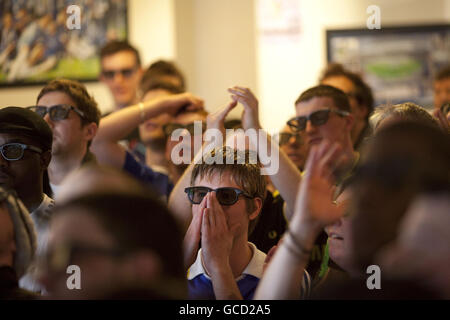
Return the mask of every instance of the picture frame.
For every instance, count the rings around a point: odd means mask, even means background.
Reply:
[[[327,63],[340,63],[345,67],[354,72],[360,73],[372,89],[375,97],[376,105],[393,103],[413,102],[430,109],[433,104],[433,80],[436,74],[441,68],[450,64],[450,24],[431,25],[396,27],[383,27],[379,29],[350,29],[326,30]]]
[[[32,1],[16,0],[5,0],[0,3],[0,87],[40,85],[56,78],[64,78],[86,82],[97,81],[99,76],[100,69],[99,52],[102,46],[109,40],[126,40],[128,35],[127,18],[127,0],[76,0],[72,1],[62,0],[36,0]]]

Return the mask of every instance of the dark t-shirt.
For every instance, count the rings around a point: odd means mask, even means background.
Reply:
[[[140,162],[128,151],[126,153],[126,157],[123,169],[134,177],[141,182],[149,186],[155,190],[167,200],[173,188],[173,184],[172,183],[167,175],[153,170],[151,168]]]
[[[8,266],[0,266],[0,300],[31,300],[38,299],[40,296],[36,293],[19,288],[18,284],[18,280],[14,269]]]
[[[255,244],[257,248],[267,254],[272,247],[277,244],[286,230],[287,223],[283,213],[283,207],[284,201],[279,194],[274,197],[271,192],[267,192],[266,198],[263,205],[259,218],[253,231],[249,236],[249,241]]]

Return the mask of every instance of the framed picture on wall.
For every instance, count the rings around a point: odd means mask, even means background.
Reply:
[[[82,81],[95,81],[98,77],[100,69],[98,54],[101,47],[109,40],[127,38],[127,0],[35,0],[31,1],[23,0],[1,0],[0,5],[0,86],[17,86],[41,84],[51,79],[62,77]]]
[[[439,69],[450,64],[450,25],[427,25],[376,29],[372,30],[366,29],[326,30],[327,52],[327,61],[340,63],[352,71],[361,73],[374,92],[376,104],[395,103],[411,101],[426,107],[432,107],[432,88],[433,78]]]

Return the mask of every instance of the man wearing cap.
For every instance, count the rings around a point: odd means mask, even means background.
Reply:
[[[40,92],[37,98],[37,106],[29,108],[34,111],[46,121],[50,127],[53,133],[52,158],[48,168],[48,176],[52,195],[56,194],[58,189],[67,175],[74,170],[78,169],[82,164],[86,163],[95,162],[95,157],[89,150],[90,143],[96,134],[100,118],[100,112],[94,99],[89,94],[84,85],[76,81],[61,79],[57,79],[49,82]]]
[[[36,238],[33,224],[28,211],[20,200],[16,196],[14,192],[0,187],[0,300],[19,300],[34,299],[38,297],[35,293],[19,288],[18,284],[18,280],[26,271],[30,265],[34,256],[36,248]]]
[[[30,213],[37,233],[38,245],[37,249],[39,253],[47,246],[47,235],[52,208],[54,204],[53,200],[43,192],[43,177],[51,159],[52,135],[51,129],[42,118],[32,111],[18,107],[7,107],[0,110],[0,186],[13,189]],[[39,289],[30,283],[23,286],[34,291]]]

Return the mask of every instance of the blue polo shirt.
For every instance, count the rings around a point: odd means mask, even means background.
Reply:
[[[253,252],[252,258],[247,266],[240,276],[236,279],[237,285],[245,301],[253,299],[253,296],[260,279],[262,277],[264,261],[266,257],[266,254],[256,248],[256,246],[252,243],[248,242]],[[211,279],[207,274],[203,266],[201,256],[201,248],[197,255],[197,259],[188,271],[188,299],[193,299],[216,300]]]

